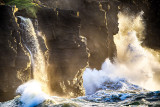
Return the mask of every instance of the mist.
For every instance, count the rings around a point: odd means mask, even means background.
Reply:
[[[115,82],[122,80],[126,80],[130,83],[136,84],[137,85],[145,89],[152,91],[159,90],[160,88],[160,84],[159,86],[158,81],[160,76],[159,74],[160,68],[160,64],[158,60],[158,52],[155,51],[146,47],[142,47],[141,44],[144,37],[145,24],[143,20],[143,12],[141,12],[135,15],[132,15],[128,16],[125,12],[125,14],[120,12],[118,15],[119,30],[118,34],[114,35],[114,41],[116,45],[117,52],[117,56],[114,58],[114,62],[112,63],[108,58],[102,65],[101,70],[99,70],[87,68],[84,73],[83,78],[84,82],[83,84],[86,91],[86,94],[92,94],[97,91],[97,90],[103,88],[103,83],[104,85],[106,81]]]

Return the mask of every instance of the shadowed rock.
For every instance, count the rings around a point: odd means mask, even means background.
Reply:
[[[18,24],[17,25],[16,20],[14,14],[16,8],[8,6],[2,5],[0,5],[0,79],[1,77],[0,84],[0,101],[5,101],[11,99],[15,96],[15,91],[20,84],[25,81],[29,79],[30,71],[30,67],[26,64],[30,62],[29,59],[28,54],[24,51],[26,51],[21,43]]]
[[[48,64],[49,62],[48,72],[51,89],[52,92],[58,94],[65,96],[68,96],[75,97],[79,95],[83,95],[82,81],[82,77],[83,69],[86,67],[88,59],[88,54],[86,48],[85,42],[83,42],[83,38],[80,37],[79,34],[80,19],[77,17],[77,13],[73,11],[65,10],[58,10],[60,9],[55,10],[47,8],[43,8],[37,13],[39,24],[39,29],[45,34],[48,50],[48,57],[49,55]]]

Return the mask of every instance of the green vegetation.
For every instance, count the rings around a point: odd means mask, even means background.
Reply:
[[[38,17],[36,16],[36,12],[37,12],[39,7],[41,7],[37,4],[32,2],[34,1],[32,0],[4,0],[5,4],[8,5],[16,5],[16,7],[20,10],[21,10],[25,9],[28,15],[34,18]]]

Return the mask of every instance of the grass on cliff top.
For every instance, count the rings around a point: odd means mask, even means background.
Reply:
[[[8,5],[16,5],[16,7],[20,10],[21,10],[25,9],[28,15],[34,18],[38,17],[36,15],[36,14],[38,10],[39,7],[41,7],[37,4],[32,2],[34,1],[32,0],[4,0],[5,4]]]

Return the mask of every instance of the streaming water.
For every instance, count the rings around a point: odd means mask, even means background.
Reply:
[[[33,68],[33,71],[34,79],[40,81],[46,81],[47,79],[47,73],[44,71],[46,71],[45,64],[45,60],[42,52],[40,48],[40,46],[38,42],[37,35],[32,23],[32,22],[29,18],[25,18],[21,16],[18,17],[22,20],[21,21],[20,26],[23,31],[22,30],[22,35],[23,35],[22,39],[26,47],[29,51],[31,55],[31,59],[33,66],[32,64]]]
[[[18,16],[19,19],[20,17],[20,27],[22,31],[21,30],[22,36],[22,40],[23,44],[26,48],[30,54],[31,62],[32,66],[33,80],[30,81],[26,83],[19,86],[16,92],[22,95],[21,99],[20,100],[23,104],[24,107],[28,107],[33,106],[44,101],[45,100],[47,95],[45,93],[49,92],[48,91],[48,84],[47,86],[48,81],[47,74],[45,66],[45,59],[43,54],[41,50],[37,35],[39,34],[41,34],[36,31],[33,25],[31,20],[29,18],[25,18],[21,16]],[[38,98],[38,102],[37,100]]]
[[[154,79],[155,72],[160,71],[160,64],[157,59],[155,55],[147,49],[141,46],[141,42],[140,42],[139,38],[142,39],[143,37],[144,24],[142,18],[142,13],[135,16],[128,16],[119,12],[118,19],[119,17],[119,31],[117,35],[114,35],[114,41],[116,45],[117,51],[117,57],[115,58],[113,64],[108,58],[102,65],[101,70],[92,69],[88,68],[84,71],[83,78],[83,85],[85,89],[86,95],[76,98],[69,98],[71,99],[56,97],[58,96],[49,96],[44,93],[41,88],[40,84],[34,81],[28,82],[20,86],[17,90],[18,93],[21,93],[21,95],[10,101],[4,103],[0,103],[0,107],[8,107],[12,106],[17,107],[32,107],[37,105],[37,107],[42,107],[47,106],[52,107],[56,106],[57,107],[63,107],[67,106],[72,107],[88,107],[92,106],[103,107],[108,107],[112,106],[116,107],[123,106],[131,106],[136,107],[134,106],[144,107],[153,106],[160,107],[160,91],[154,91],[160,89],[159,82]],[[22,21],[22,25],[23,25],[28,35],[25,43],[30,43],[35,44],[31,47],[27,47],[32,53],[34,61],[34,64],[40,64],[44,64],[44,63],[42,58],[38,59],[34,58],[36,57],[43,56],[40,51],[38,43],[34,29],[30,19],[23,18],[21,17]],[[34,72],[34,76],[39,69],[35,67]],[[37,79],[38,81],[40,77],[38,75]],[[44,72],[43,70],[39,72]],[[39,63],[38,61],[41,59]]]

